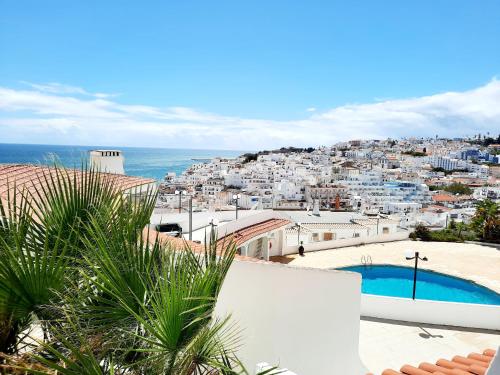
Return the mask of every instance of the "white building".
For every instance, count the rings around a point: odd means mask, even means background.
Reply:
[[[214,197],[224,189],[224,180],[219,178],[210,178],[203,184],[202,189],[202,194],[205,196],[209,196]]]

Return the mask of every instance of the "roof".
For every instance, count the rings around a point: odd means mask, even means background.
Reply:
[[[158,232],[152,229],[144,229],[143,233],[147,236],[149,243],[153,243],[156,241],[157,237],[161,243],[170,246],[175,250],[180,251],[189,249],[196,253],[205,253],[205,245],[192,241],[187,240],[183,238],[179,238],[171,236],[167,234]],[[247,256],[243,256],[236,254],[235,259],[242,261],[263,262],[267,263],[267,261]],[[221,255],[224,249],[224,241],[219,241],[217,249],[217,254]]]
[[[181,250],[187,247],[196,252],[204,251],[205,248],[204,245],[193,241],[185,240],[186,239],[171,236],[164,233],[158,232],[156,230],[147,228],[142,232],[148,237],[149,243],[154,243],[157,237],[163,244],[168,244],[173,248],[177,250]]]
[[[471,353],[466,357],[458,355],[454,356],[451,360],[440,359],[434,364],[426,362],[421,363],[418,368],[410,365],[405,365],[401,367],[399,371],[388,369],[382,372],[382,375],[400,375],[404,374],[411,375],[450,375],[454,374],[467,375],[484,375],[491,363],[496,353],[496,351],[492,349],[485,349],[482,354],[478,353]]]
[[[57,168],[48,166],[39,166],[24,164],[0,164],[0,197],[6,199],[8,190],[12,190],[16,185],[16,188],[25,188],[32,192],[36,187],[41,185],[44,179],[43,177],[51,175],[55,177],[57,172]],[[154,179],[149,179],[109,173],[102,173],[103,178],[108,179],[112,179],[117,188],[124,191],[133,188],[154,183]],[[84,172],[78,169],[64,169],[67,171],[74,172],[78,178]]]
[[[284,219],[280,219],[274,218],[238,230],[219,239],[219,242],[224,241],[230,239],[235,242],[236,246],[240,246],[255,237],[273,230],[289,225],[291,221]]]
[[[436,205],[432,205],[420,210],[423,212],[439,212],[437,211],[445,212],[452,211],[453,209],[442,206]]]
[[[455,202],[461,200],[456,196],[448,194],[436,194],[432,196],[432,200],[436,202]]]

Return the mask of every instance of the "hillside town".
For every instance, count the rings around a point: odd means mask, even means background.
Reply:
[[[68,1],[0,1],[0,375],[500,375],[500,27],[500,0],[328,1]]]
[[[204,163],[196,163],[179,176],[169,172],[160,186],[158,207],[168,210],[188,209],[188,203],[195,212],[205,211],[212,212],[237,210],[259,210],[323,212],[340,212],[388,218],[398,221],[402,228],[411,228],[421,224],[431,228],[445,228],[451,220],[458,222],[468,222],[474,215],[476,201],[488,198],[497,202],[500,198],[500,139],[478,135],[472,139],[414,138],[398,140],[353,140],[332,145],[306,149],[288,148],[242,155],[234,159],[216,158]]]

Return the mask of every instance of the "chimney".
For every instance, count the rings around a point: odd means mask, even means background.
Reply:
[[[312,214],[316,216],[320,216],[319,200],[314,199],[313,202],[313,210]]]
[[[338,212],[340,209],[340,197],[338,193],[337,194],[335,200],[335,208]]]
[[[90,166],[102,172],[125,175],[124,168],[124,157],[122,152],[118,150],[91,150],[90,153]]]

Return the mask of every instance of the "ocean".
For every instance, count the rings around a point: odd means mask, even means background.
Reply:
[[[210,159],[216,157],[236,157],[246,152],[243,151],[174,149],[97,146],[37,145],[31,144],[0,144],[0,163],[25,163],[38,165],[43,164],[53,165],[55,159],[66,167],[80,167],[83,160],[88,160],[88,151],[96,149],[117,149],[123,151],[125,160],[124,168],[127,175],[146,177],[162,181],[166,173],[174,172],[178,175],[201,159]]]

